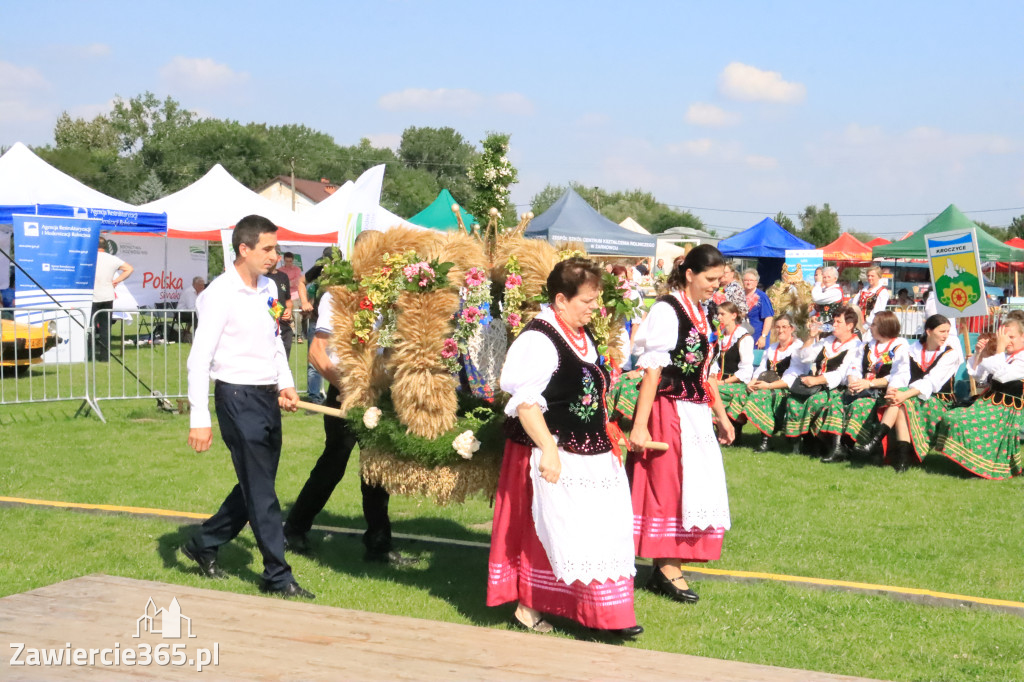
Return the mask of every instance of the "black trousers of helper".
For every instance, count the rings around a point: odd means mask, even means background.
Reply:
[[[309,531],[317,514],[323,510],[334,490],[343,478],[351,453],[357,441],[344,419],[324,415],[325,446],[323,452],[311,472],[287,518],[288,532],[303,534]],[[389,495],[382,486],[374,486],[361,479],[362,506],[367,528],[362,541],[370,553],[385,553],[392,549],[391,526],[388,513]],[[332,407],[339,407],[339,392],[333,385],[329,388],[324,405]]]
[[[220,546],[235,538],[249,522],[264,562],[263,578],[270,589],[281,589],[294,581],[290,566],[285,559],[284,538],[279,501],[275,489],[275,483],[282,443],[281,417],[276,387],[229,384],[217,381],[215,385],[215,405],[222,436],[230,452],[238,481],[217,512],[202,524],[200,532],[189,542],[191,549],[203,556],[212,556]]]

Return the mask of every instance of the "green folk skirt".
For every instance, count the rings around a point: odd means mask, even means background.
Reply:
[[[785,416],[785,406],[789,391],[785,389],[773,389],[769,390],[761,390],[746,394],[735,399],[729,407],[728,414],[733,420],[738,421],[745,418],[746,422],[751,424],[764,435],[771,435],[775,430],[777,423],[781,423]]]
[[[905,409],[914,452],[918,460],[922,460],[934,446],[939,433],[941,422],[949,411],[952,400],[934,395],[925,400],[914,398],[905,401],[901,406]],[[909,390],[903,387],[900,391]]]
[[[1023,421],[1021,410],[1009,405],[998,404],[989,399],[979,399],[969,407],[951,409],[944,416],[931,454],[941,454],[977,476],[989,479],[1005,479],[1019,475],[1021,471],[1020,429]]]
[[[609,420],[615,422],[625,431],[630,431],[633,425],[633,421],[642,375],[636,378],[629,378],[623,375],[611,387],[607,396],[607,405]]]
[[[883,403],[879,398],[872,396],[868,397],[854,398],[844,392],[835,391],[829,402],[827,414],[821,432],[846,435],[856,442],[863,442],[869,439],[874,426],[877,422],[877,408]]]
[[[730,409],[733,404],[745,402],[748,393],[746,385],[740,381],[739,383],[721,384],[718,385],[719,396],[722,401],[723,405],[730,417],[733,416]]]
[[[795,437],[810,433],[816,435],[820,432],[828,413],[834,395],[842,396],[840,391],[832,391],[825,389],[803,399],[791,393],[786,402],[786,417],[785,436],[790,437]]]

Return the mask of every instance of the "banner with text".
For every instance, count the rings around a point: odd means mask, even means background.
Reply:
[[[134,268],[134,272],[124,283],[139,308],[151,308],[159,304],[174,307],[185,288],[190,287],[193,277],[207,278],[207,248],[205,240],[169,239],[165,237],[118,234],[106,234],[110,253],[123,260]],[[115,299],[115,309],[129,309],[119,305]]]
[[[937,313],[954,318],[988,315],[988,311],[976,233],[974,229],[933,233],[925,236],[929,264],[933,289],[936,293]]]
[[[85,313],[82,319],[89,320],[91,316],[92,296],[95,279],[98,243],[102,221],[98,219],[26,215],[13,215],[15,258],[20,266],[15,275],[15,307],[80,309]],[[62,341],[44,355],[45,362],[82,362],[85,357],[85,332],[66,315],[36,311],[15,317],[33,324],[53,319],[57,322],[57,333]]]
[[[814,274],[816,269],[823,266],[823,250],[785,250],[785,279],[790,282],[800,279],[812,285],[814,284]]]

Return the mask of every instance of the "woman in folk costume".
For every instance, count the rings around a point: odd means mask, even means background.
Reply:
[[[730,302],[725,302],[718,306],[717,318],[720,355],[712,373],[717,383],[718,392],[726,411],[735,398],[746,395],[746,385],[753,377],[754,340],[744,327],[740,326],[742,318],[737,307]]]
[[[885,406],[880,411],[880,427],[869,441],[855,447],[855,454],[865,457],[872,456],[885,440],[890,461],[897,472],[905,471],[912,461],[920,462],[932,446],[941,420],[955,402],[954,377],[962,361],[959,351],[947,342],[952,327],[946,317],[936,314],[926,319],[922,336],[910,345],[908,351],[910,370],[905,382],[891,376],[885,397]]]
[[[977,476],[990,479],[1009,478],[1021,474],[1020,430],[1024,420],[1022,413],[1024,406],[1024,323],[1017,319],[1007,319],[996,334],[996,353],[981,362],[979,367],[991,375],[989,390],[969,407],[952,409],[943,416],[937,440],[931,452],[943,455]]]
[[[835,267],[823,267],[822,272],[822,280],[820,284],[816,283],[812,289],[813,312],[812,316],[817,318],[823,332],[832,332],[832,320],[843,306],[843,291],[837,283],[838,271]]]
[[[867,269],[867,287],[860,291],[856,298],[856,305],[860,310],[864,319],[865,330],[869,331],[877,313],[884,311],[888,305],[890,298],[890,293],[881,277],[882,272],[880,267],[872,266]],[[865,342],[870,341],[870,336],[866,335]]]
[[[875,316],[870,328],[873,339],[863,345],[860,360],[854,363],[847,380],[847,391],[843,393],[833,392],[830,396],[830,402],[822,433],[833,437],[831,452],[822,458],[822,462],[831,463],[844,461],[848,458],[842,442],[845,437],[854,445],[861,439],[861,434],[868,421],[874,419],[878,406],[890,384],[904,387],[908,384],[911,370],[908,350],[910,345],[900,337],[900,325],[895,313],[882,311]]]
[[[855,332],[858,317],[855,309],[842,307],[833,319],[833,334],[820,341],[821,325],[814,320],[810,321],[808,336],[800,352],[802,362],[806,367],[806,374],[795,379],[791,385],[786,410],[786,437],[793,439],[793,452],[800,452],[800,437],[817,435],[822,428],[833,393],[840,393],[844,390],[850,368],[859,358],[860,341]]]
[[[757,452],[768,452],[769,440],[777,425],[781,425],[785,412],[785,403],[791,383],[799,376],[800,371],[789,372],[793,364],[798,371],[801,363],[793,361],[802,345],[794,335],[795,329],[792,318],[786,313],[775,318],[774,325],[777,339],[762,355],[761,361],[753,375],[754,379],[746,385],[746,392],[733,400],[727,410],[730,419],[736,422],[753,424],[762,435]]]
[[[544,613],[562,616],[618,637],[634,637],[644,630],[636,621],[633,603],[634,559],[632,537],[632,513],[627,475],[606,429],[605,393],[609,374],[600,364],[595,342],[585,328],[596,308],[602,271],[589,259],[572,257],[557,264],[546,281],[551,304],[527,325],[510,347],[500,377],[501,388],[512,396],[506,406],[506,442],[494,512],[487,595],[489,607],[518,600],[512,624],[537,632],[550,632],[553,628],[543,617]]]
[[[742,285],[736,280],[735,271],[731,264],[726,263],[719,281],[719,287],[712,296],[707,306],[708,312],[712,320],[716,319],[718,306],[727,301],[733,303],[737,308],[742,316],[746,317],[747,309],[747,300]]]
[[[670,293],[657,299],[634,340],[640,355],[636,365],[644,370],[630,441],[632,451],[629,460],[632,488],[636,555],[654,559],[655,568],[645,588],[682,602],[696,602],[699,596],[688,587],[681,570],[682,562],[704,562],[720,558],[724,533],[731,526],[724,468],[719,443],[730,443],[735,432],[709,375],[717,351],[714,331],[703,305],[716,289],[725,262],[720,252],[710,245],[699,245],[689,252],[668,278]],[[668,452],[645,450],[642,445],[652,439],[669,444]],[[716,438],[713,416],[717,419],[718,433]]]

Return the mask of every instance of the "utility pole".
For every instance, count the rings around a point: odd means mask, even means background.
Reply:
[[[600,197],[599,188],[595,186],[594,189],[594,196],[596,205],[596,209],[600,214]]]
[[[296,208],[296,197],[295,174],[295,160],[293,156],[290,161],[291,175],[291,210],[294,212]]]

